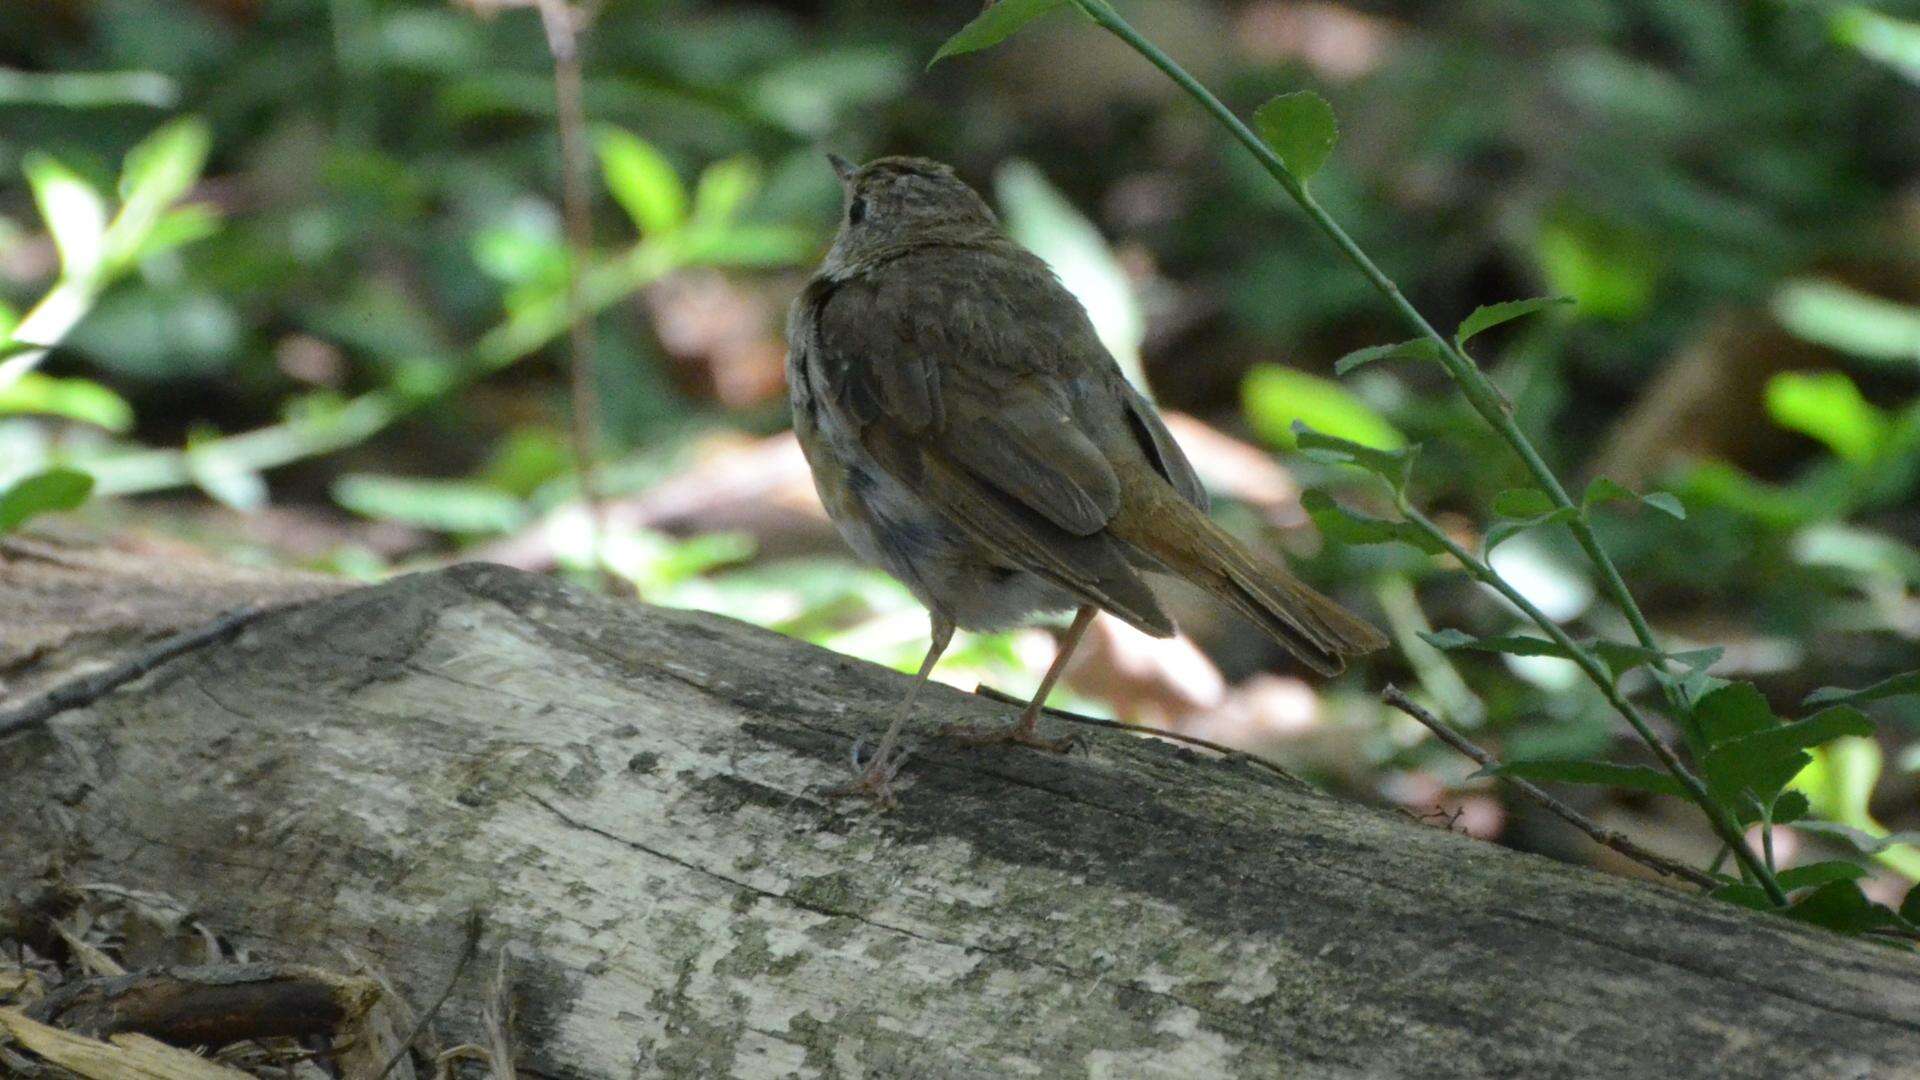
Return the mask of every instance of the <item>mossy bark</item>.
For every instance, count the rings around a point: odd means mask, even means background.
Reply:
[[[1903,1076],[1920,1060],[1920,961],[1903,954],[1653,886],[1559,865],[1313,793],[1252,768],[1104,732],[1073,756],[947,747],[929,736],[939,722],[1004,720],[1009,708],[937,686],[924,696],[900,809],[887,815],[818,794],[845,774],[851,739],[874,731],[904,689],[904,676],[718,617],[611,601],[500,567],[466,566],[323,599],[255,623],[235,642],[176,660],[141,682],[0,748],[0,888],[17,889],[57,851],[77,876],[172,893],[267,960],[334,964],[348,947],[422,1003],[439,993],[460,951],[466,912],[485,911],[487,952],[508,951],[522,1066],[532,1075],[785,1077]],[[472,964],[438,1023],[452,1039],[477,1037],[494,965]]]

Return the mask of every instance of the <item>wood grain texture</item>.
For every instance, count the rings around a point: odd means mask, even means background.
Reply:
[[[711,615],[616,603],[501,567],[467,566],[349,593],[264,619],[227,647],[177,660],[131,688],[1,745],[0,887],[11,891],[59,849],[83,877],[171,892],[268,960],[332,964],[347,947],[388,973],[417,1004],[438,994],[459,950],[467,910],[487,911],[487,943],[439,1021],[451,1040],[477,1038],[495,950],[510,950],[520,1064],[534,1077],[956,1077],[1914,1076],[1920,1057],[1920,962],[1909,956],[1669,891],[1516,854],[1147,741],[1102,734],[1072,757],[944,747],[928,737],[939,722],[1005,720],[1009,708],[936,686],[924,698],[902,808],[889,815],[814,794],[844,776],[850,739],[874,731],[905,677]]]

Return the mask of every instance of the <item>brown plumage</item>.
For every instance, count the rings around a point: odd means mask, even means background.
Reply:
[[[1353,656],[1385,645],[1380,634],[1210,522],[1205,491],[1149,402],[1127,383],[1080,306],[1039,259],[1005,237],[985,203],[944,165],[920,159],[883,158],[857,170],[833,158],[847,191],[844,223],[822,267],[795,303],[788,326],[790,387],[795,427],[829,514],[856,551],[902,580],[931,611],[934,637],[915,694],[956,627],[999,630],[1041,612],[1080,609],[1059,655],[1019,723],[1001,733],[962,732],[973,741],[1013,741],[1058,748],[1034,734],[1041,704],[1095,610],[1105,610],[1158,637],[1174,631],[1143,575],[1159,571],[1186,579],[1243,613],[1316,671],[1332,676]],[[915,696],[910,693],[870,766],[846,789],[891,802],[894,740]]]

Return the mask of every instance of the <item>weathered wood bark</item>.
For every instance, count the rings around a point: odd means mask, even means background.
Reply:
[[[323,600],[258,622],[233,644],[180,659],[93,707],[0,745],[0,885],[14,887],[54,849],[68,852],[81,876],[171,892],[268,959],[336,964],[342,946],[370,957],[421,1003],[448,979],[468,909],[486,910],[487,942],[439,1023],[451,1037],[475,1037],[496,948],[510,951],[522,1066],[541,1075],[584,1077],[1909,1076],[1920,1062],[1920,965],[1913,957],[1662,889],[1517,854],[1278,782],[1271,775],[1125,736],[1097,735],[1085,755],[953,749],[927,737],[937,722],[1005,717],[1007,708],[936,687],[914,724],[922,743],[897,813],[823,800],[817,789],[844,776],[851,738],[871,731],[904,688],[904,677],[713,616],[614,603],[503,568],[468,566]]]

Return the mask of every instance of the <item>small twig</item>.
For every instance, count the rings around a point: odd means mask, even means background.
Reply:
[[[1719,888],[1723,883],[1705,872],[1646,850],[1617,832],[1603,828],[1531,782],[1517,777],[1503,775],[1499,777],[1537,803],[1582,831],[1595,841],[1663,875],[1677,877],[1708,890]],[[1499,766],[1499,760],[1470,741],[1444,721],[1410,699],[1396,687],[1389,685],[1381,694],[1385,702],[1419,722],[1450,747],[1486,767]]]
[[[65,711],[93,703],[119,687],[143,676],[170,660],[190,651],[229,640],[245,627],[263,615],[284,608],[264,607],[230,612],[203,626],[178,633],[106,670],[73,680],[14,710],[0,714],[0,738],[34,727]]]
[[[1217,753],[1228,759],[1245,761],[1280,778],[1290,786],[1310,791],[1312,787],[1277,765],[1258,756],[1220,743],[1156,727],[1098,718],[1044,706],[1042,711],[1045,715],[1077,724],[1146,735],[1200,747]],[[976,687],[976,695],[1007,704],[1025,706],[1026,700],[983,684]]]
[[[513,1008],[508,985],[508,952],[503,944],[499,952],[491,992],[491,1000],[483,1011],[483,1020],[488,1036],[490,1065],[489,1080],[516,1080],[517,1075],[508,1034],[513,1018]]]
[[[584,297],[583,282],[591,255],[592,242],[589,179],[591,164],[587,145],[582,66],[579,55],[577,23],[585,18],[563,0],[535,0],[553,62],[557,121],[562,155],[562,203],[569,250],[567,297],[572,425],[571,430],[582,500],[587,512],[592,579],[603,582],[602,553],[606,522],[604,500],[595,472],[599,409],[593,318]]]
[[[412,1046],[422,1035],[435,1016],[448,1000],[477,951],[484,927],[484,919],[479,908],[468,913],[462,949],[445,987],[431,1006],[420,1015],[413,1028],[373,1080],[384,1080],[410,1052]]]

